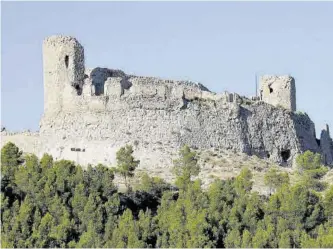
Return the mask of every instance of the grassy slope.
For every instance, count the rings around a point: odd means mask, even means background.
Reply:
[[[269,189],[264,183],[264,175],[270,167],[276,166],[282,171],[288,172],[292,184],[297,183],[298,178],[294,168],[290,167],[282,167],[265,159],[261,159],[256,156],[249,156],[245,154],[226,151],[206,150],[204,151],[197,151],[198,155],[200,159],[199,162],[201,166],[201,170],[199,177],[203,183],[203,187],[206,188],[216,179],[225,179],[235,177],[238,175],[243,167],[248,167],[253,174],[253,178],[254,182],[253,191],[257,191],[262,194],[269,194]],[[140,174],[143,172],[147,172],[151,176],[157,176],[162,178],[171,183],[174,183],[174,178],[171,172],[171,167],[167,168],[162,168],[157,165],[154,169],[147,171],[148,170],[137,168],[135,176],[132,180],[132,185],[134,186],[140,182]],[[325,176],[323,180],[333,185],[333,168]],[[120,190],[126,190],[123,181],[120,177],[116,177],[115,181]]]

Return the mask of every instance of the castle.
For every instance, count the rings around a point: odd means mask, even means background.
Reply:
[[[135,155],[141,162],[139,166],[148,170],[156,166],[170,167],[174,156],[182,145],[186,144],[196,149],[206,149],[215,148],[254,155],[284,165],[292,165],[296,155],[307,150],[321,153],[325,164],[333,164],[333,145],[328,126],[322,132],[319,140],[316,137],[314,124],[306,114],[296,112],[296,91],[294,78],[287,76],[261,76],[258,97],[249,98],[226,92],[217,94],[210,91],[202,85],[195,82],[166,80],[150,77],[143,77],[126,74],[122,71],[103,68],[85,69],[84,48],[75,38],[67,36],[52,36],[45,39],[43,45],[44,90],[44,113],[40,123],[39,133],[18,133],[2,132],[2,144],[11,141],[18,145],[23,151],[34,153],[40,156],[44,153],[49,153],[56,159],[70,159],[82,165],[102,163],[109,165],[115,164],[116,151],[127,143],[134,145]]]

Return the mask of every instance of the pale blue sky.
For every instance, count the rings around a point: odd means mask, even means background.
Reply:
[[[255,94],[255,74],[290,74],[296,78],[298,110],[307,112],[315,123],[318,132],[326,123],[333,125],[333,2],[256,2],[252,3],[228,2],[76,2],[2,2],[2,34],[2,97],[1,118],[2,124],[11,130],[38,129],[43,109],[42,41],[47,35],[60,34],[76,36],[85,48],[86,67],[105,67],[122,69],[127,73],[173,79],[187,79],[200,82],[214,92],[230,91],[249,96]]]

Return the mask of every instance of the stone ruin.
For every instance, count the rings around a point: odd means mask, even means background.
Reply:
[[[292,165],[296,155],[307,150],[321,153],[325,164],[333,164],[333,145],[328,126],[322,132],[319,140],[316,137],[314,124],[306,114],[296,112],[296,91],[294,78],[287,76],[261,76],[258,97],[249,98],[233,93],[213,93],[201,84],[187,81],[178,81],[124,74],[123,71],[104,68],[85,69],[84,48],[75,38],[67,36],[52,36],[45,39],[43,45],[44,90],[44,113],[40,123],[40,131],[36,133],[10,133],[6,130],[2,130],[2,144],[12,141],[26,152],[34,153],[40,156],[44,153],[49,153],[56,159],[65,159],[72,160],[82,165],[102,163],[109,165],[115,164],[116,151],[127,143],[134,145],[135,155],[141,161],[140,168],[150,170],[156,167],[171,167],[173,158],[180,147],[186,144],[195,149],[212,149],[226,150],[254,155],[287,166]]]
[[[265,75],[260,78],[260,86],[259,91],[260,91],[259,95],[261,100],[267,103],[271,104],[275,106],[281,106],[294,112],[296,111],[296,94],[295,79],[290,76],[277,76]]]

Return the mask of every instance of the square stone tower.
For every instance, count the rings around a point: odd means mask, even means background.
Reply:
[[[259,95],[261,100],[269,104],[276,106],[281,106],[292,111],[296,111],[296,92],[295,81],[293,77],[289,76],[283,76],[265,75],[260,77]]]
[[[75,38],[68,36],[55,35],[46,38],[43,43],[43,63],[44,85],[44,115],[54,114],[62,110],[64,103],[70,102],[72,97],[80,94],[82,90],[85,66],[84,65],[84,48]]]

